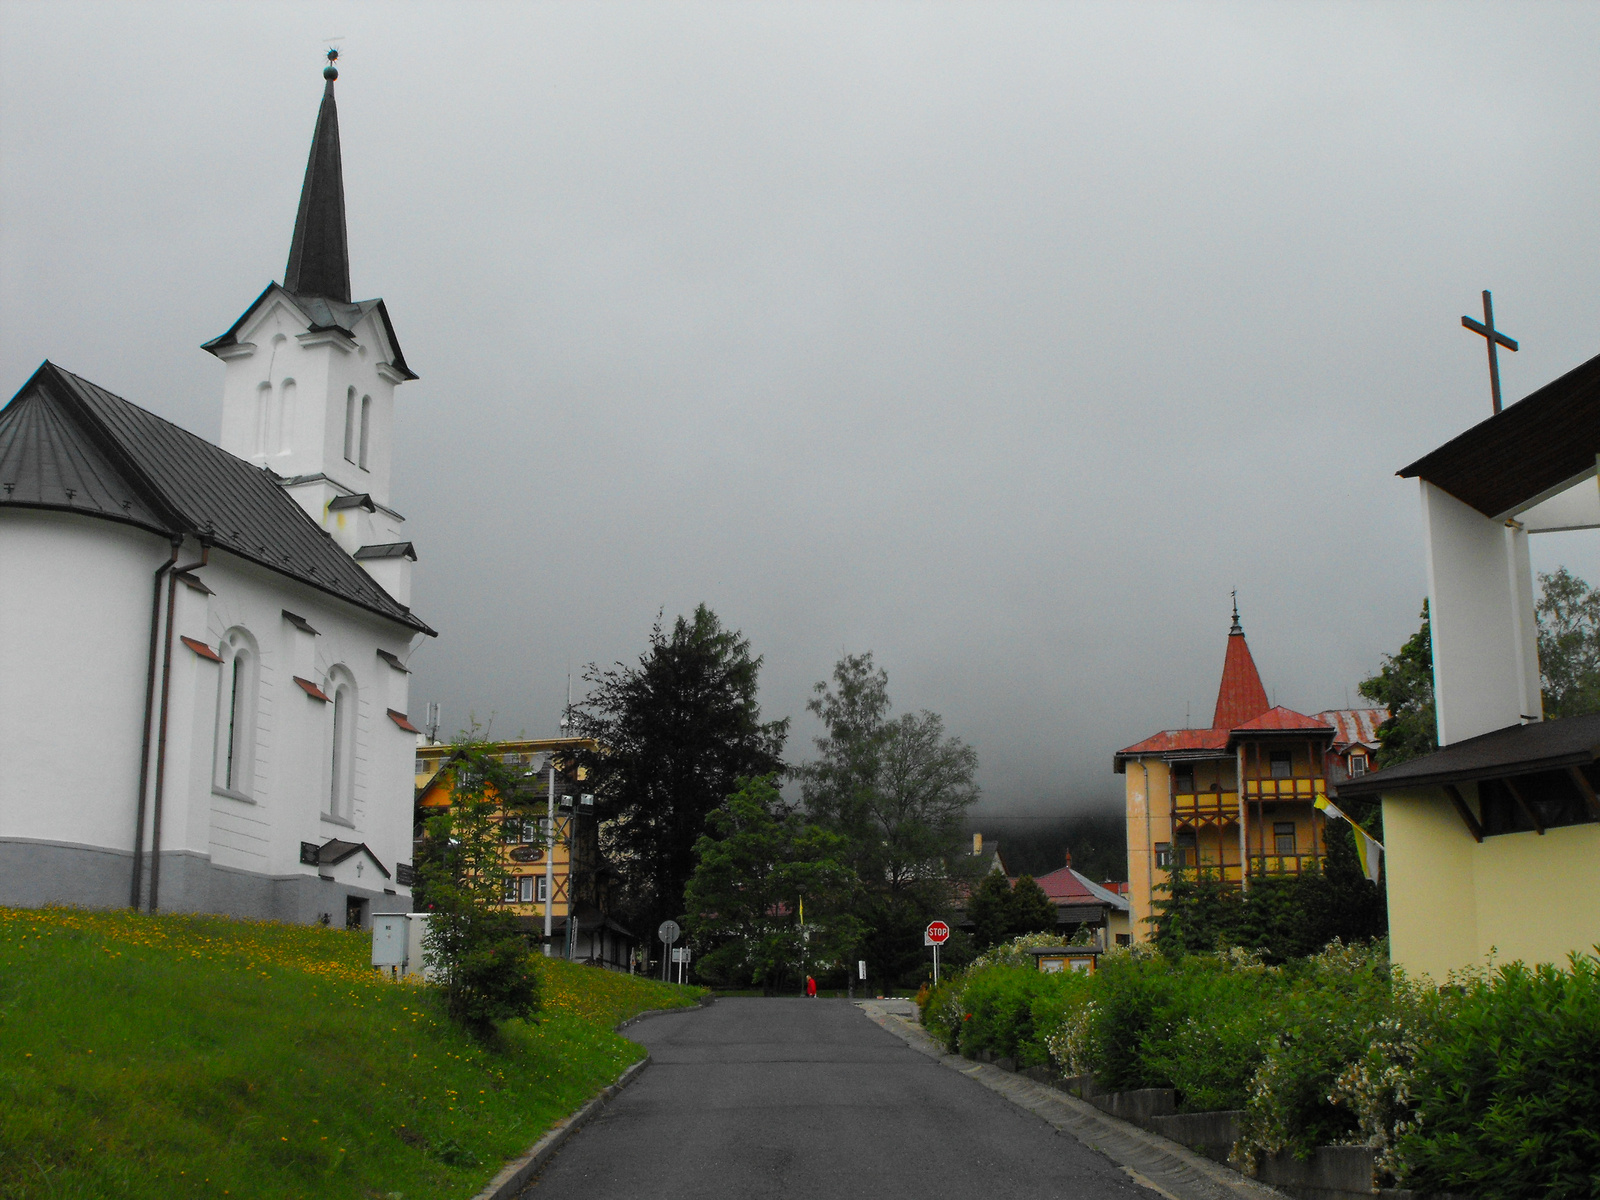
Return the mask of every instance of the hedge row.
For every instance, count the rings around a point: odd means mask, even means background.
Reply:
[[[1442,989],[1409,980],[1388,965],[1386,943],[1347,947],[1336,940],[1319,954],[1271,967],[1244,951],[1170,957],[1139,947],[1104,954],[1097,974],[1042,974],[1021,951],[1029,938],[987,955],[923,999],[923,1022],[953,1051],[1015,1057],[1022,1066],[1052,1064],[1066,1074],[1092,1073],[1103,1090],[1174,1087],[1182,1111],[1244,1109],[1242,1153],[1250,1160],[1285,1150],[1305,1157],[1319,1144],[1360,1144],[1375,1148],[1382,1177],[1417,1189],[1466,1193],[1482,1199],[1600,1196],[1600,957],[1574,955],[1565,968],[1516,964],[1454,975]]]

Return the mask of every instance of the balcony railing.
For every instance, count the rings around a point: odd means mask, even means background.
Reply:
[[[1238,795],[1236,791],[1204,791],[1192,793],[1175,793],[1172,798],[1174,813],[1181,818],[1213,819],[1237,819],[1238,809]]]
[[[1246,779],[1244,784],[1246,801],[1301,801],[1310,802],[1326,794],[1326,779],[1318,777]]]
[[[1238,863],[1220,863],[1211,856],[1203,856],[1197,865],[1193,852],[1186,853],[1177,851],[1170,869],[1172,874],[1217,879],[1236,883],[1240,881],[1240,869]]]
[[[1315,871],[1320,872],[1325,867],[1325,856],[1313,854],[1251,854],[1249,858],[1251,877],[1267,875],[1296,875]]]

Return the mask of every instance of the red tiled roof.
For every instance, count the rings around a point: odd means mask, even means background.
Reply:
[[[1045,875],[1037,877],[1035,881],[1051,901],[1058,903],[1098,902],[1098,898],[1078,879],[1070,867],[1064,866]]]
[[[1272,731],[1334,731],[1331,724],[1316,717],[1306,716],[1282,706],[1276,706],[1262,713],[1255,718],[1234,727],[1232,733]]]
[[[1335,746],[1346,746],[1361,744],[1374,749],[1378,747],[1377,727],[1390,717],[1386,708],[1363,708],[1359,709],[1330,710],[1317,714],[1317,718],[1333,726],[1335,730]]]
[[[1118,752],[1119,755],[1149,754],[1153,755],[1190,750],[1225,750],[1228,742],[1228,729],[1177,729],[1163,731]]]
[[[1244,636],[1241,631],[1229,633],[1222,677],[1213,719],[1213,728],[1223,730],[1238,728],[1267,711],[1271,706]]]

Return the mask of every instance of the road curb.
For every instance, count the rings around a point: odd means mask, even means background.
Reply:
[[[521,1158],[512,1158],[472,1200],[515,1200],[568,1138],[576,1133],[620,1091],[635,1080],[651,1061],[647,1050],[645,1056],[626,1070],[579,1110],[557,1122]],[[617,1034],[649,1016],[660,1016],[667,1013],[693,1013],[694,1008],[648,1008],[618,1023],[612,1029]],[[715,1001],[715,995],[701,995],[699,1009]]]
[[[645,1057],[627,1068],[612,1085],[608,1086],[574,1113],[560,1121],[542,1136],[527,1153],[509,1162],[473,1200],[510,1200],[519,1195],[546,1162],[572,1133],[577,1131],[602,1109],[607,1102],[637,1077],[652,1062],[648,1052]]]
[[[645,1057],[626,1068],[613,1084],[607,1086],[574,1113],[556,1123],[523,1155],[510,1161],[472,1200],[511,1200],[520,1195],[565,1140],[580,1129],[623,1089],[633,1082],[653,1060],[647,1051]],[[665,1014],[691,1012],[697,1009],[680,1007],[644,1011],[617,1024],[613,1031],[618,1032],[646,1018]],[[716,997],[707,994],[698,1001],[698,1008],[707,1007]]]
[[[1283,1200],[1283,1194],[1190,1150],[1185,1146],[1110,1115],[1075,1097],[991,1065],[972,1062],[942,1050],[920,1026],[869,1001],[856,1003],[869,1019],[947,1068],[960,1072],[1110,1159],[1141,1186],[1171,1200]]]

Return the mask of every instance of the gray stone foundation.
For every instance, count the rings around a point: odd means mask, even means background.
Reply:
[[[411,897],[377,889],[347,885],[313,873],[273,876],[217,865],[204,856],[184,851],[161,853],[158,911],[212,914],[304,924],[318,923],[325,915],[332,926],[344,927],[349,901],[361,901],[362,923],[369,926],[372,914],[410,912]],[[129,907],[132,852],[64,843],[0,839],[0,906],[29,908],[55,904],[105,909]],[[146,857],[143,905],[149,902],[150,863]]]

